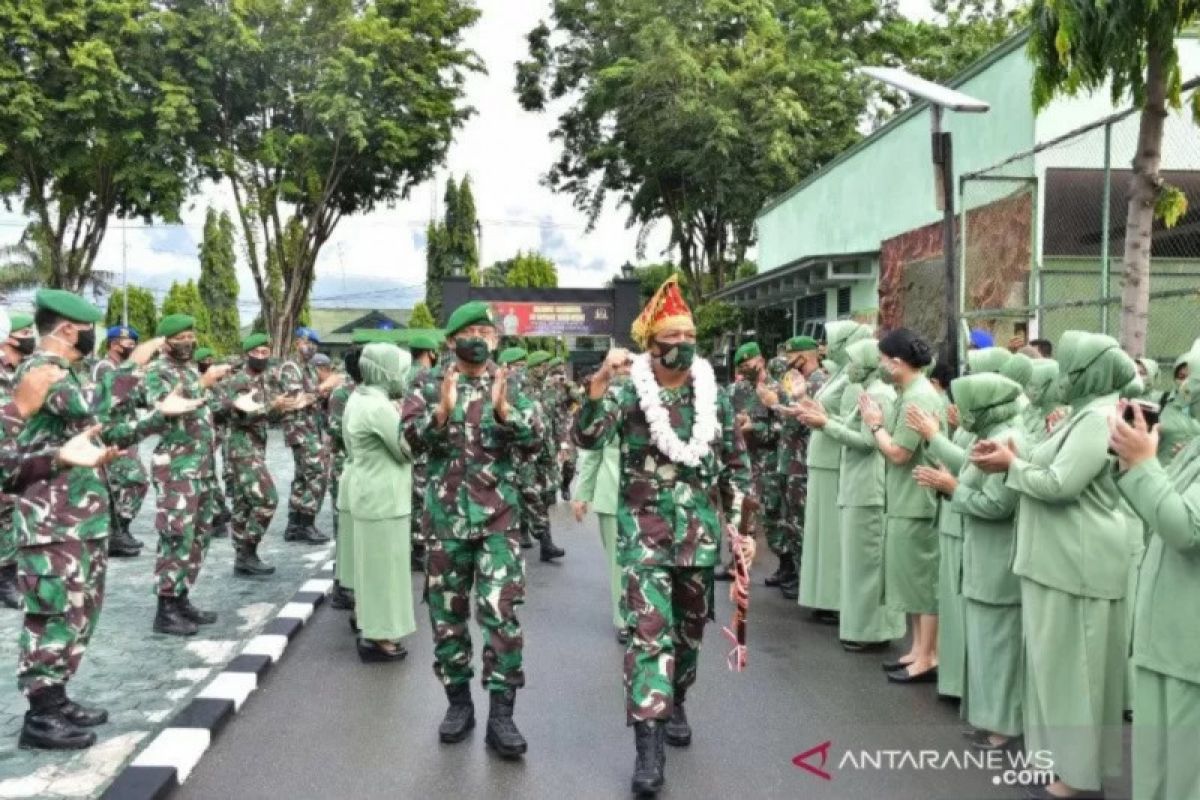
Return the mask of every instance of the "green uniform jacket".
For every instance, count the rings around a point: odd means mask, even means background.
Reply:
[[[807,454],[807,464],[810,469],[828,469],[835,470],[840,468],[841,452],[841,444],[829,438],[822,430],[813,430],[810,437]],[[827,414],[833,419],[841,412],[841,399],[848,385],[844,369],[838,368],[837,372],[832,374],[816,394],[814,399],[822,404]]]
[[[1194,684],[1200,683],[1200,639],[1196,630],[1197,614],[1200,610],[1200,441],[1194,441],[1166,469],[1153,458],[1128,471],[1118,482],[1120,490],[1153,533],[1140,570],[1133,628],[1133,660],[1138,666]]]
[[[1020,601],[1020,582],[1012,569],[1015,534],[1015,516],[1020,494],[1007,486],[1005,474],[985,474],[968,461],[959,473],[958,485],[950,501],[951,510],[961,516],[964,537],[961,586],[955,588],[965,597],[975,601],[997,605],[1018,605]],[[1021,417],[1017,417],[986,432],[985,438],[1002,443],[1012,440],[1019,455],[1025,452],[1027,443]]]
[[[937,416],[945,425],[945,403],[924,375],[919,375],[899,393],[891,414],[884,417],[895,445],[910,451],[913,455],[903,466],[888,462],[886,474],[887,516],[898,519],[933,519],[936,514],[936,500],[934,491],[920,487],[912,477],[913,468],[929,463],[928,444],[905,422],[907,406],[913,405]]]
[[[1018,458],[1009,469],[1006,485],[1021,494],[1017,518],[1017,541],[1013,572],[1038,583],[1076,596],[1115,600],[1126,596],[1129,560],[1126,521],[1118,509],[1119,496],[1112,470],[1113,458],[1107,454],[1108,417],[1114,413],[1118,396],[1115,392],[1095,399],[1078,409],[1030,453],[1028,460]]]
[[[885,502],[885,462],[868,427],[863,422],[856,406],[858,396],[865,390],[861,385],[853,384],[847,388],[842,409],[846,411],[842,421],[830,418],[823,430],[831,439],[842,445],[838,505],[844,507],[883,507]],[[879,404],[885,416],[891,415],[896,396],[895,390],[875,377],[866,385],[865,392]]]
[[[401,414],[380,386],[357,386],[347,403],[342,424],[342,434],[348,457],[354,463],[354,479],[346,495],[347,510],[355,519],[378,520],[406,516],[411,513],[412,489],[411,451],[402,434]]]
[[[575,499],[589,503],[597,513],[615,515],[617,511],[620,476],[620,439],[615,437],[601,450],[579,449],[578,473],[580,477]]]
[[[929,456],[935,461],[944,464],[948,470],[956,475],[960,473],[967,461],[967,456],[976,439],[975,435],[960,427],[949,437],[939,431],[929,443]],[[964,538],[964,521],[959,511],[954,508],[949,498],[939,497],[939,532],[955,538]]]

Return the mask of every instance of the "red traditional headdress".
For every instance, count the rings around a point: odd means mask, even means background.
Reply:
[[[639,347],[645,349],[653,336],[661,331],[678,328],[695,328],[691,310],[684,299],[678,283],[678,277],[673,275],[659,288],[633,324],[631,332],[632,338]]]

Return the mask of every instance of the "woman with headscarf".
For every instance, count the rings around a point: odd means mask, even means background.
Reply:
[[[1200,399],[1184,397],[1181,390],[1192,372],[1189,366],[1189,358],[1200,350],[1179,357],[1174,364],[1173,373],[1177,390],[1163,405],[1160,418],[1159,450],[1158,457],[1163,466],[1168,466],[1178,452],[1194,439],[1200,436]]]
[[[1166,467],[1156,460],[1158,430],[1147,430],[1144,418],[1136,415],[1132,426],[1119,419],[1112,420],[1110,445],[1119,457],[1119,489],[1145,523],[1151,534],[1137,589],[1132,646],[1135,674],[1133,746],[1133,797],[1137,800],[1166,800],[1200,797],[1200,759],[1196,759],[1196,742],[1200,735],[1200,637],[1196,636],[1196,618],[1200,608],[1200,440],[1195,440]],[[1190,376],[1180,394],[1200,404],[1200,353],[1192,353]]]
[[[879,378],[879,347],[873,339],[865,339],[851,344],[845,349],[848,362],[845,368],[846,386],[840,419],[830,417],[819,402],[805,401],[800,408],[800,422],[836,441],[842,448],[837,502],[840,509],[841,579],[839,638],[847,652],[868,652],[881,649],[904,634],[904,616],[883,604],[885,463],[858,409],[858,396],[865,393],[888,414],[895,400],[895,391]]]
[[[356,615],[359,629],[358,650],[362,662],[398,661],[407,654],[400,640],[416,630],[411,588],[411,453],[401,431],[401,416],[395,401],[403,397],[410,373],[411,355],[390,343],[371,343],[364,347],[357,366],[363,380],[347,403],[343,425],[343,435],[349,459],[353,462],[353,482],[348,488],[347,506],[353,519]]]
[[[841,445],[820,430],[813,430],[807,452],[808,492],[805,510],[803,555],[801,560],[798,604],[813,610],[814,619],[831,624],[837,624],[840,595],[841,556],[840,523],[837,504],[841,458]],[[834,321],[825,326],[829,360],[835,365],[833,370],[814,398],[831,417],[840,414],[842,397],[847,387],[845,369],[848,359],[845,349],[854,342],[871,338],[871,329],[865,325],[851,321]]]
[[[938,417],[939,425],[944,424],[944,403],[923,372],[934,361],[930,345],[912,331],[900,328],[888,334],[879,342],[881,377],[898,389],[898,397],[891,414],[885,416],[881,407],[868,394],[859,398],[860,413],[886,463],[885,566],[884,599],[888,606],[910,616],[911,650],[897,661],[883,665],[890,681],[898,683],[925,683],[937,680],[937,655],[939,539],[935,517],[937,508],[934,494],[913,481],[913,468],[928,461],[928,445],[917,431],[908,424],[908,408],[915,406]]]
[[[1030,445],[1040,442],[1049,435],[1049,419],[1060,406],[1058,378],[1060,374],[1060,369],[1057,361],[1046,358],[1033,360],[1031,376],[1026,388],[1026,393],[1029,403],[1022,413],[1022,423]]]
[[[953,592],[963,598],[963,620],[966,651],[962,715],[978,732],[972,745],[985,750],[1000,749],[1022,733],[1023,684],[1020,585],[1010,566],[1014,532],[1014,516],[1018,500],[1017,492],[1006,486],[1003,474],[985,474],[967,460],[956,475],[947,469],[916,468],[917,480],[951,498],[950,506],[963,522],[961,572],[954,577]],[[973,366],[970,375],[954,380],[952,389],[959,412],[960,428],[973,437],[1012,445],[1017,453],[1024,453],[1026,436],[1021,423],[1019,401],[1022,394],[1020,384],[998,374],[990,374]]]
[[[1136,375],[1133,361],[1111,337],[1069,330],[1059,343],[1062,394],[1071,414],[1023,458],[1008,444],[990,440],[977,443],[970,458],[984,472],[1006,474],[1005,486],[1019,493],[1013,570],[1021,580],[1022,625],[1025,644],[1025,745],[1030,752],[1048,752],[1053,761],[1056,781],[1036,790],[1040,797],[1098,796],[1104,776],[1119,773],[1126,642],[1125,601],[1129,552],[1126,518],[1118,509],[1119,496],[1107,447],[1109,419],[1115,415],[1119,391]]]

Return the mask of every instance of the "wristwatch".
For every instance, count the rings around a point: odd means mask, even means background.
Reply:
[[[870,431],[873,435],[883,428],[882,423],[869,426]]]

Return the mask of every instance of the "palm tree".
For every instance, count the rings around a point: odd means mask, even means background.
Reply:
[[[15,292],[26,291],[52,285],[52,269],[48,242],[39,223],[30,223],[16,244],[0,247],[0,296]],[[95,299],[112,290],[116,277],[116,272],[102,270],[94,270],[85,280],[82,289],[90,288]]]

